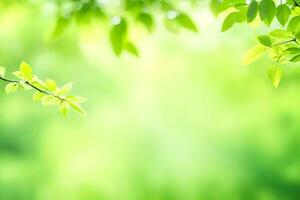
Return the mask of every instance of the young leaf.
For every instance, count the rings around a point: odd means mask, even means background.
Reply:
[[[70,105],[65,101],[60,101],[59,108],[60,113],[61,113],[65,116],[66,116],[69,110]]]
[[[0,77],[4,77],[6,72],[6,69],[2,66],[0,66]]]
[[[275,38],[282,39],[287,39],[292,37],[293,36],[291,32],[279,29],[278,29],[271,31],[268,35]]]
[[[87,98],[82,97],[78,96],[67,96],[65,99],[69,101],[77,103],[81,103],[87,101]]]
[[[84,109],[77,103],[69,101],[68,102],[73,109],[78,112],[84,116],[86,115],[86,113]]]
[[[198,32],[198,29],[196,25],[189,16],[183,13],[180,13],[176,18],[177,21],[181,26],[194,32]]]
[[[260,45],[258,45],[254,47],[247,51],[247,52],[244,57],[242,62],[244,66],[245,65],[248,65],[254,62],[260,58],[265,51],[266,51],[267,47]]]
[[[72,82],[65,84],[64,86],[60,88],[55,91],[55,94],[60,95],[64,95],[68,93],[72,90],[73,84]]]
[[[19,84],[15,82],[11,83],[8,83],[5,88],[5,91],[7,94],[15,92],[18,88]]]
[[[261,20],[267,25],[270,25],[272,21],[275,16],[276,10],[276,6],[273,0],[262,0],[259,5],[259,12]]]
[[[40,101],[41,101],[41,100],[45,95],[45,94],[38,91],[34,93],[33,96],[33,101],[38,101],[36,102]]]
[[[14,75],[18,78],[21,79],[25,79],[23,75],[20,71],[16,71],[12,73],[14,74],[12,75]]]
[[[276,88],[277,88],[279,84],[282,77],[282,72],[281,68],[278,67],[280,66],[275,65],[273,66],[268,70],[268,74],[269,78],[274,86]]]
[[[272,46],[272,43],[271,38],[267,35],[262,35],[258,36],[258,39],[261,44],[265,46],[270,47]]]
[[[290,17],[291,13],[291,11],[289,7],[285,4],[282,4],[277,7],[276,17],[280,24],[283,26],[287,23]]]
[[[222,32],[224,32],[231,28],[234,24],[236,22],[237,12],[233,12],[229,14],[225,19],[222,25]]]
[[[55,81],[51,79],[46,79],[45,83],[48,90],[51,91],[55,91],[57,87],[57,85]]]
[[[253,0],[249,5],[247,13],[247,22],[249,23],[255,20],[256,17],[258,13],[258,2],[255,0]]]
[[[41,102],[42,104],[47,106],[54,105],[58,104],[59,102],[58,98],[55,97],[51,95],[44,95],[41,100]]]
[[[20,71],[22,75],[25,80],[28,80],[32,78],[32,67],[31,69],[30,65],[23,61],[22,63],[21,61],[20,67]]]
[[[127,42],[125,46],[125,49],[130,53],[138,57],[139,57],[139,53],[138,50],[133,43],[129,42]]]

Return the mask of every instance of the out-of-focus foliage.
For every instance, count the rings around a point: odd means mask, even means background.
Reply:
[[[174,36],[157,24],[155,32],[139,41],[139,48],[142,56],[138,59],[124,53],[118,60],[112,53],[109,38],[109,33],[103,24],[96,23],[99,29],[78,28],[74,23],[69,25],[65,32],[52,41],[47,37],[54,21],[56,8],[52,1],[36,0],[0,0],[0,49],[1,65],[7,66],[7,71],[13,71],[22,59],[34,66],[34,72],[41,77],[54,77],[57,82],[62,83],[66,80],[72,80],[77,83],[73,90],[75,94],[81,94],[90,100],[84,105],[88,111],[88,118],[81,118],[71,114],[66,118],[58,116],[56,109],[46,108],[24,99],[33,95],[29,92],[16,92],[9,95],[0,92],[0,200],[203,200],[298,200],[300,195],[300,156],[300,110],[299,101],[300,67],[288,62],[284,75],[289,81],[283,81],[277,91],[268,83],[265,66],[274,65],[264,56],[249,67],[240,67],[241,56],[252,43],[251,38],[261,32],[266,34],[268,27],[263,25],[252,31],[246,24],[232,27],[229,32],[220,34],[220,25],[206,6],[198,10],[182,9],[193,17],[202,29],[198,36],[187,31]],[[276,82],[280,70],[274,66],[268,75]],[[269,40],[259,37],[267,45]],[[6,83],[0,81],[2,90]]]
[[[157,20],[163,20],[166,28],[176,33],[179,28],[185,28],[198,33],[198,28],[193,19],[186,13],[176,8],[180,1],[154,0],[139,0],[107,1],[85,0],[87,1],[73,0],[65,0],[63,1],[58,1],[59,15],[54,34],[59,34],[74,18],[78,23],[85,22],[96,17],[111,24],[109,36],[113,49],[116,55],[120,55],[124,50],[136,56],[140,55],[136,43],[136,41],[128,36],[135,27],[137,23],[141,23],[151,32],[155,27]],[[289,0],[285,1],[281,0],[252,0],[248,1],[244,0],[211,0],[211,8],[215,15],[225,11],[227,14],[222,26],[222,31],[226,31],[231,28],[234,24],[246,22],[251,24],[262,22],[269,27],[276,18],[278,25],[275,29],[264,35],[258,36],[258,42],[262,45],[268,47],[258,54],[254,52],[248,52],[244,59],[244,63],[250,64],[255,61],[266,51],[275,63],[282,64],[289,62],[298,62],[300,59],[298,39],[300,39],[300,21],[299,17],[300,9],[300,3],[296,0]],[[188,3],[192,4],[198,1],[184,1]],[[261,48],[260,49],[264,47],[257,47],[253,49]]]
[[[53,33],[55,35],[60,35],[67,26],[67,25],[75,21],[80,24],[89,22],[89,21],[97,19],[106,23],[110,26],[109,36],[113,50],[118,57],[124,50],[136,56],[140,55],[136,46],[134,39],[130,38],[129,35],[134,32],[138,24],[142,24],[147,31],[152,32],[157,24],[157,20],[163,21],[166,28],[173,32],[177,32],[182,28],[187,29],[194,32],[198,32],[198,28],[190,16],[186,13],[178,9],[177,5],[181,1],[155,0],[119,0],[115,1],[83,0],[60,0],[62,1],[57,1],[58,15],[55,29]]]

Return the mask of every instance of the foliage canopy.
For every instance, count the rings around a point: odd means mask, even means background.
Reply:
[[[158,19],[162,19],[164,26],[172,32],[177,32],[183,28],[197,33],[199,29],[195,20],[188,14],[177,8],[181,1],[171,0],[134,0],[112,1],[116,4],[103,1],[92,0],[86,1],[64,0],[58,4],[58,13],[57,24],[54,33],[61,33],[65,26],[74,20],[78,23],[86,22],[96,17],[110,24],[110,30],[109,37],[114,53],[119,56],[126,51],[136,56],[140,55],[136,43],[128,38],[128,33],[134,29],[136,23],[142,24],[149,32],[153,31],[157,23]],[[300,47],[299,43],[300,35],[300,0],[211,0],[210,5],[212,12],[216,15],[224,12],[226,16],[223,22],[221,30],[223,32],[228,30],[236,24],[244,23],[253,24],[257,24],[262,23],[269,27],[269,32],[265,34],[257,36],[258,45],[250,49],[245,55],[243,60],[243,64],[251,64],[261,57],[264,53],[268,54],[270,58],[274,63],[268,72],[274,70],[274,65],[279,69],[277,73],[273,73],[271,80],[274,86],[277,87],[280,81],[282,74],[279,64],[291,63],[300,61]],[[188,2],[193,5],[205,5],[204,1],[190,0]]]
[[[116,1],[82,0],[57,0],[55,4],[57,11],[56,25],[53,31],[53,36],[59,36],[69,24],[74,22],[79,24],[86,23],[96,19],[106,23],[109,27],[108,37],[114,53],[119,57],[124,51],[136,56],[140,55],[136,42],[133,38],[129,37],[131,31],[134,31],[136,24],[141,24],[150,34],[155,28],[158,20],[162,20],[165,27],[172,32],[177,32],[181,29],[185,29],[197,33],[199,30],[196,21],[190,14],[178,9],[178,5],[183,1],[171,0],[124,0]],[[263,24],[268,27],[270,32],[257,36],[257,45],[249,50],[245,55],[243,59],[243,64],[247,65],[253,63],[266,53],[272,62],[274,62],[268,71],[268,75],[274,86],[278,87],[283,73],[281,68],[283,64],[300,62],[300,0],[211,0],[210,5],[212,12],[216,15],[223,13],[225,16],[221,30],[222,32],[227,31],[234,26],[241,23],[254,24]],[[5,70],[2,66],[0,69],[0,79],[7,81],[6,92],[10,93],[15,91],[19,88],[32,88],[38,91],[34,95],[34,100],[41,100],[42,104],[47,105],[58,104],[61,112],[65,114],[70,106],[84,115],[84,110],[78,105],[84,98],[65,95],[70,91],[72,84],[67,84],[61,88],[57,88],[56,83],[48,78],[44,83],[33,75],[30,66],[23,62],[20,66],[20,70],[14,73],[20,80],[16,81],[5,78]],[[185,1],[193,5],[205,5],[204,1],[191,0]]]

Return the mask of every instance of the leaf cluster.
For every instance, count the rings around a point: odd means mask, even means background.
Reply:
[[[70,108],[78,112],[83,115],[86,114],[85,110],[81,107],[80,103],[81,103],[87,100],[82,97],[69,95],[73,87],[73,83],[67,83],[60,88],[54,80],[50,79],[46,79],[45,81],[41,80],[38,76],[34,74],[30,65],[25,62],[21,62],[20,66],[18,71],[13,72],[13,74],[18,80],[14,80],[7,78],[6,73],[6,68],[1,66],[0,69],[0,80],[4,81],[7,83],[5,87],[5,92],[8,94],[15,92],[18,90],[35,90],[32,97],[34,101],[39,102],[43,105],[48,106],[58,106],[59,110],[63,115],[67,115]]]
[[[259,59],[265,52],[274,63],[269,69],[268,74],[274,86],[277,87],[282,76],[282,71],[279,65],[296,62],[300,61],[300,0],[289,0],[285,1],[281,0],[253,0],[249,1],[237,0],[225,0],[218,3],[211,2],[215,6],[219,8],[218,12],[226,11],[228,13],[222,25],[222,31],[227,31],[236,24],[245,22],[249,24],[254,23],[262,23],[269,27],[270,27],[273,22],[275,28],[268,33],[257,36],[258,45],[250,49],[246,54],[243,60],[243,64],[247,65],[252,63]]]
[[[57,4],[57,12],[58,14],[55,28],[52,35],[58,35],[62,33],[68,25],[74,22],[78,24],[87,23],[93,20],[97,19],[103,22],[109,26],[109,31],[107,34],[113,50],[116,55],[120,56],[123,52],[127,52],[135,56],[139,56],[139,51],[137,47],[136,41],[132,41],[129,36],[131,32],[135,31],[137,25],[142,25],[147,32],[151,33],[155,28],[158,22],[158,19],[163,22],[164,26],[171,32],[177,32],[181,29],[186,29],[194,32],[198,32],[198,27],[191,17],[186,13],[176,8],[179,1],[159,0],[126,0],[120,1],[120,3],[116,5],[109,1],[105,1],[91,0],[65,0]]]

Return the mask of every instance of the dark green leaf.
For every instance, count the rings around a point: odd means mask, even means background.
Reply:
[[[294,62],[299,62],[300,60],[300,54],[299,54],[295,56],[289,61]]]
[[[122,52],[124,45],[124,43],[126,39],[127,29],[127,25],[125,19],[121,18],[118,18],[117,15],[114,23],[113,21],[113,26],[110,32],[110,41],[112,45],[114,51],[117,56],[119,56]]]
[[[261,35],[257,37],[260,43],[265,46],[270,47],[272,46],[272,42],[270,37],[267,35]]]
[[[285,4],[281,4],[283,5],[279,5],[277,8],[276,16],[280,24],[284,26],[288,21],[290,17],[291,13],[291,11],[289,7]]]
[[[256,17],[258,13],[258,2],[255,0],[253,0],[249,5],[247,13],[247,22],[249,23],[255,20]]]
[[[232,12],[234,13],[230,13],[225,19],[222,26],[222,32],[226,31],[232,27],[236,21],[237,12]]]
[[[259,5],[259,11],[260,17],[263,22],[268,25],[270,25],[272,21],[275,16],[276,10],[276,6],[273,0],[262,0]]]

